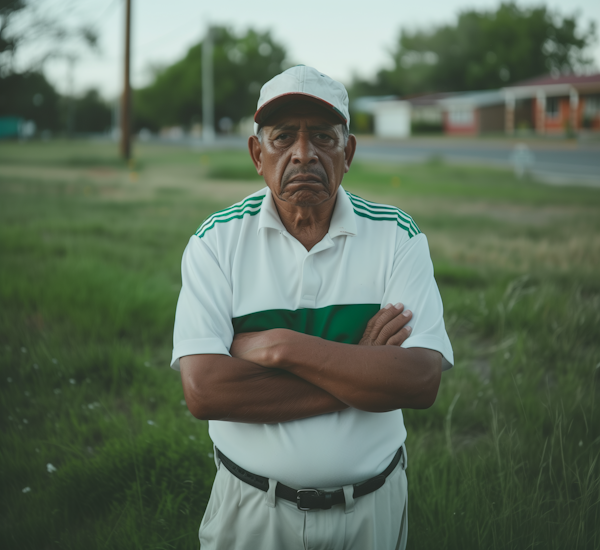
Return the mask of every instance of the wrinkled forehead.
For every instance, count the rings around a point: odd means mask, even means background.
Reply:
[[[269,115],[262,125],[263,128],[289,126],[300,126],[304,121],[311,125],[338,127],[341,130],[342,125],[339,119],[329,110],[317,104],[306,101],[292,101],[285,104]]]

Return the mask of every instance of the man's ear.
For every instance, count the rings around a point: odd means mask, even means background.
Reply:
[[[357,143],[356,138],[352,133],[348,137],[348,141],[346,145],[344,150],[345,154],[345,173],[348,172],[354,156],[356,149]]]
[[[253,135],[248,138],[248,143],[249,152],[258,174],[263,176],[262,167],[262,152],[261,145],[258,139],[258,137]]]

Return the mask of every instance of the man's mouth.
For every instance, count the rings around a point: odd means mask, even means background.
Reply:
[[[299,175],[294,177],[290,179],[287,183],[300,183],[304,182],[313,183],[315,182],[322,183],[321,178],[315,175],[311,174],[307,174],[305,175]]]

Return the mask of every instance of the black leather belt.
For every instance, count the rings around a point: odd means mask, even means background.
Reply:
[[[333,505],[345,503],[344,493],[341,489],[334,491],[326,491],[313,488],[305,488],[297,490],[278,482],[275,491],[276,496],[297,504],[298,509],[304,511],[315,509],[330,509]],[[233,462],[220,451],[216,449],[217,456],[229,471],[240,480],[258,489],[267,492],[269,488],[268,478],[250,473]],[[380,488],[399,462],[402,455],[402,448],[401,446],[393,459],[386,469],[380,474],[363,482],[354,485],[353,498],[361,497],[375,491]]]

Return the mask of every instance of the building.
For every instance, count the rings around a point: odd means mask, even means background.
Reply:
[[[538,134],[565,134],[586,131],[600,131],[600,73],[589,75],[572,75],[544,76],[524,81],[503,89],[505,108],[505,130],[508,135],[520,129],[532,129]]]
[[[35,135],[37,128],[35,122],[30,120],[26,120],[22,118],[14,116],[4,116],[0,118],[0,139],[9,139],[14,138],[27,139],[31,138]]]
[[[444,132],[449,135],[457,135],[470,136],[485,133],[503,133],[505,128],[505,101],[503,93],[497,89],[488,91],[480,91],[457,93],[438,101],[443,111],[443,120]]]
[[[409,137],[411,133],[411,106],[408,101],[396,100],[389,100],[387,101],[379,101],[373,105],[374,127],[374,132],[377,137],[390,138],[402,138]]]
[[[409,137],[412,132],[434,131],[442,127],[445,134],[455,136],[473,136],[483,134],[496,134],[535,133],[539,135],[566,135],[587,132],[600,132],[600,73],[589,75],[548,75],[528,80],[497,90],[429,94],[415,97],[407,97],[402,100],[392,97],[370,97],[360,98],[355,103],[355,110],[372,114],[374,132],[378,137],[397,138]]]
[[[372,131],[377,137],[398,138],[407,137],[413,133],[441,132],[443,128],[443,112],[438,100],[453,95],[448,93],[437,93],[403,98],[401,101],[397,96],[368,96],[357,98],[352,104],[354,120],[353,124],[358,131]],[[367,116],[372,119],[372,123],[363,119]]]
[[[439,100],[451,97],[455,93],[431,93],[428,94],[404,98],[411,104],[411,124],[413,133],[442,132],[444,127],[444,112]]]

